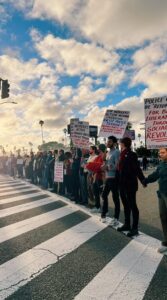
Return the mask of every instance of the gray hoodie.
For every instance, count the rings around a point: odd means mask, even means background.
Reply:
[[[120,153],[121,152],[117,149],[113,148],[114,149],[110,149],[107,153],[106,158],[106,164],[107,168],[106,173],[106,178],[114,178],[116,173],[116,171],[118,164]]]

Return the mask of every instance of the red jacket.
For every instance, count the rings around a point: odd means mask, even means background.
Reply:
[[[97,176],[95,176],[97,180],[102,180],[103,178],[103,170],[102,172],[101,168],[104,162],[102,156],[100,155],[98,155],[94,160],[93,162],[88,162],[90,163],[86,164],[86,169],[87,169],[95,174]]]

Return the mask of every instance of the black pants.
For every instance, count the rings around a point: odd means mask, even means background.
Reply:
[[[111,190],[112,193],[112,196],[115,207],[115,209],[114,218],[119,219],[120,209],[120,201],[119,196],[118,183],[116,179],[114,178],[107,178],[105,184],[102,194],[102,201],[103,199],[102,206],[102,217],[105,217],[107,212],[108,212],[108,196]]]
[[[139,215],[139,211],[136,202],[136,190],[133,189],[126,186],[121,186],[120,189],[120,194],[122,202],[124,209],[125,221],[125,225],[128,225],[126,226],[131,227],[131,219],[130,221],[131,213],[132,213],[133,222],[132,223],[132,229],[138,229]]]
[[[103,185],[103,181],[101,180],[95,180],[95,182],[93,184],[93,190],[95,202],[95,206],[96,208],[100,208],[100,196],[102,192]]]

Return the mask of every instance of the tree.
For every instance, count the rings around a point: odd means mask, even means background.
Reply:
[[[130,122],[128,122],[126,128],[126,130],[131,130],[132,128],[132,123]]]
[[[46,143],[38,146],[38,149],[41,151],[48,151],[58,149],[64,149],[64,145],[61,143],[59,143],[55,141],[51,141],[51,142]]]

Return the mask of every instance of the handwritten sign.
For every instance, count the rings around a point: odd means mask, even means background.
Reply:
[[[111,135],[113,135],[119,139],[123,137],[128,120],[129,116],[129,111],[110,110],[107,110],[104,117],[101,127],[100,131],[99,136],[107,138],[108,137]]]
[[[148,149],[157,149],[163,147],[167,147],[167,96],[163,96],[165,97],[148,98],[144,100],[145,110],[146,133],[146,144]]]
[[[85,148],[85,149],[89,148],[89,124],[88,122],[78,121],[74,121],[70,123],[71,137],[72,141],[74,146],[78,148]]]
[[[64,176],[63,171],[64,165],[63,167],[63,162],[57,162],[56,160],[54,168],[54,182],[63,182]]]

